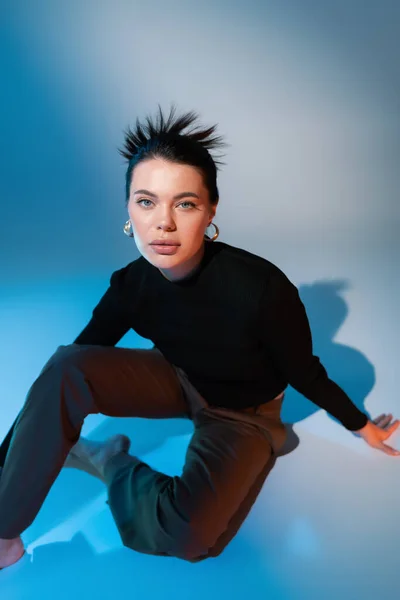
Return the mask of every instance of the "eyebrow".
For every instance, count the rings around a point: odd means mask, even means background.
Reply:
[[[193,197],[199,199],[201,198],[198,195],[193,192],[181,192],[173,197],[174,200],[180,199],[184,197]],[[157,198],[157,195],[145,189],[139,189],[134,192],[134,195],[139,193],[148,195],[154,198]]]

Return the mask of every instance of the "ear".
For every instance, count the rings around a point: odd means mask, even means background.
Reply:
[[[209,211],[210,217],[211,222],[215,216],[217,208],[217,205],[213,205],[210,209],[210,213]]]

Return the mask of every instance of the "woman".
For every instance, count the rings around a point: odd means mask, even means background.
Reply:
[[[174,108],[165,122],[161,110],[156,124],[147,117],[145,127],[137,121],[135,131],[128,130],[122,154],[127,158],[126,201],[129,218],[123,230],[134,240],[142,256],[112,274],[109,287],[94,309],[90,322],[70,346],[59,346],[31,387],[13,432],[2,474],[0,489],[0,568],[16,563],[25,552],[19,535],[32,523],[63,465],[81,467],[104,481],[107,487],[108,502],[124,545],[143,553],[178,557],[193,562],[218,555],[233,537],[249,511],[287,436],[280,415],[285,388],[289,384],[335,417],[350,431],[357,432],[371,445],[392,454],[400,454],[383,443],[399,424],[384,414],[372,423],[329,377],[313,351],[307,315],[296,288],[280,269],[264,258],[217,240],[218,228],[212,238],[203,235],[215,216],[218,200],[216,161],[208,151],[222,142],[219,137],[211,137],[216,127],[182,133],[198,117],[192,112],[175,119]],[[120,434],[103,443],[78,438],[85,418],[90,413],[151,418],[183,417],[192,419],[195,427],[181,477],[164,475],[128,453],[130,440]],[[114,347],[130,328],[155,343],[149,350]]]

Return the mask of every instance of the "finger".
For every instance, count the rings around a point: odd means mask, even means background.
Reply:
[[[383,423],[387,422],[388,421],[390,422],[392,415],[389,415],[383,414],[373,420],[374,423],[380,427],[382,427]]]
[[[399,423],[395,423],[393,429],[393,427],[383,430],[378,431],[378,433],[375,439],[378,440],[378,445],[380,441],[382,444],[384,441],[389,439],[393,434],[394,432],[398,427]]]
[[[383,415],[378,418],[376,423],[375,424],[381,429],[386,431],[390,430],[390,428],[394,427],[393,431],[395,430],[394,429],[398,427],[399,420],[397,420],[392,423],[391,422],[392,418],[392,414],[388,415]]]
[[[387,454],[393,456],[400,456],[400,451],[397,450],[393,448],[386,444],[382,444],[379,446],[379,450],[380,449]]]
[[[374,419],[373,420],[374,423],[376,423],[380,421],[384,416],[385,418],[385,414],[382,414],[380,415]]]
[[[392,413],[387,413],[389,414],[384,413],[380,415],[377,418],[378,421],[386,420],[387,418],[391,418],[393,416]]]
[[[386,417],[381,420],[379,425],[381,428],[385,428],[390,425],[390,424],[392,420],[392,415],[387,415]]]
[[[397,428],[398,430],[399,424],[400,426],[400,421],[398,420],[396,420],[393,424],[392,423],[388,429],[388,431],[390,432],[390,436]]]
[[[397,420],[392,423],[392,419],[391,418],[389,419],[388,417],[388,419],[382,422],[380,426],[382,430],[389,431],[395,426],[397,428],[399,421]]]
[[[385,433],[382,439],[386,439],[390,437],[398,428],[400,424],[400,420],[396,420],[396,421],[381,430],[386,432]]]

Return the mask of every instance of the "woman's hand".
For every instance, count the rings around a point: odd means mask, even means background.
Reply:
[[[383,414],[372,421],[369,421],[362,429],[352,432],[361,437],[372,447],[379,449],[392,456],[400,456],[400,451],[396,450],[383,442],[390,437],[399,426],[400,422],[398,419],[391,424],[392,414],[387,415]]]

